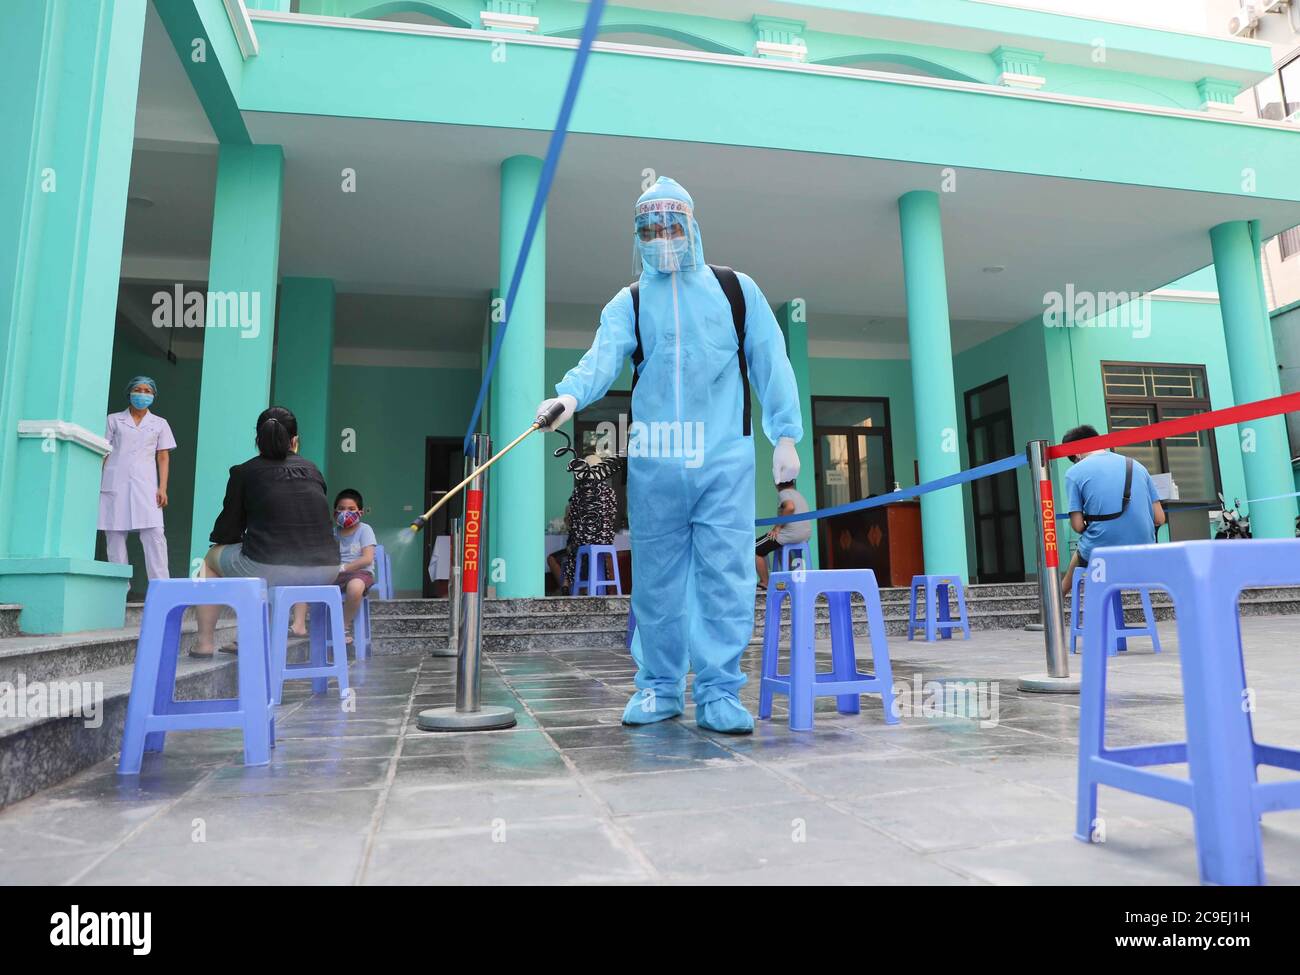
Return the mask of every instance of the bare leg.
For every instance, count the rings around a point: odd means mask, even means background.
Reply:
[[[765,588],[767,586],[769,577],[769,569],[767,559],[763,556],[755,555],[757,575],[758,573],[759,585]]]
[[[216,623],[220,612],[220,607],[215,605],[204,605],[196,608],[196,613],[198,628],[198,644],[195,652],[200,655],[211,656],[214,651],[214,636]],[[201,568],[201,578],[220,578],[221,574],[218,568],[218,561],[223,545],[210,548],[204,558]]]
[[[305,638],[308,634],[306,623],[307,604],[303,603],[297,603],[293,605],[292,614],[291,632],[296,636]]]
[[[352,623],[358,611],[365,592],[365,585],[361,579],[353,579],[348,582],[345,592],[344,611],[344,619],[345,629],[351,640]]]
[[[1061,581],[1061,592],[1063,601],[1069,598],[1071,593],[1075,569],[1083,567],[1077,549],[1072,556]]]
[[[563,583],[562,574],[562,566],[558,559],[553,555],[547,555],[547,563],[556,584],[557,588],[562,588]]]

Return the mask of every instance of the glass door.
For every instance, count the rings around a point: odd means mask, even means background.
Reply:
[[[977,578],[981,582],[1001,582],[1024,581],[1025,574],[1016,471],[1007,471],[992,477],[980,478],[970,483],[971,503],[975,532]],[[972,467],[1009,456],[1018,451],[1014,438],[1008,381],[1005,377],[967,392],[965,399],[969,456]]]
[[[892,452],[888,422],[888,401],[883,399],[832,397],[813,397],[814,433],[816,440],[816,507],[832,507],[891,491],[893,486]],[[828,568],[879,568],[879,539],[872,540],[870,512],[854,512],[818,521],[818,531],[822,565]]]

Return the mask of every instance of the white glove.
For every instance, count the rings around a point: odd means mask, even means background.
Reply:
[[[789,437],[780,437],[774,449],[773,458],[773,474],[774,480],[777,484],[796,480],[800,470],[800,462],[794,440]]]
[[[562,404],[565,410],[556,421],[548,426],[544,426],[540,429],[550,432],[557,429],[568,421],[573,415],[577,407],[577,400],[567,393],[554,398],[544,400],[537,408],[535,417],[539,418],[543,416],[556,404]]]

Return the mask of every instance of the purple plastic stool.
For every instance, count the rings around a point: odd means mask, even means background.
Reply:
[[[1082,666],[1076,838],[1090,843],[1097,828],[1097,785],[1103,784],[1187,807],[1192,811],[1200,879],[1209,884],[1253,885],[1265,882],[1259,822],[1262,813],[1300,807],[1300,780],[1259,783],[1256,768],[1261,764],[1300,771],[1300,751],[1255,742],[1242,656],[1238,601],[1242,588],[1288,586],[1300,583],[1300,539],[1254,539],[1230,542],[1206,541],[1099,548],[1093,552],[1088,571],[1105,581],[1089,581],[1088,599],[1094,607],[1085,620]],[[1175,603],[1187,741],[1115,748],[1105,746],[1106,632],[1111,600],[1118,600],[1123,590],[1143,586],[1167,589]],[[1144,766],[1185,763],[1190,777],[1182,778],[1144,770]]]
[[[811,568],[810,561],[810,549],[807,542],[793,542],[786,545],[782,545],[771,553],[770,557],[771,571],[789,572],[794,567]]]
[[[963,586],[959,575],[915,575],[911,581],[908,632],[908,640],[912,640],[915,630],[924,629],[926,642],[952,638],[952,629],[960,627],[964,631],[965,639],[970,640],[970,630],[964,598]],[[958,620],[951,619],[948,595],[949,586],[955,589],[958,611]],[[923,620],[917,620],[918,591],[923,593],[925,616]]]
[[[883,699],[885,724],[897,724],[899,719],[894,710],[895,697],[883,614],[875,574],[870,570],[807,570],[772,574],[767,592],[760,684],[759,719],[771,718],[773,693],[789,695],[790,729],[797,731],[812,730],[816,696],[836,696],[839,713],[856,714],[860,711],[859,694],[880,693]],[[860,593],[866,603],[875,674],[863,674],[857,668],[851,612],[851,593]],[[819,594],[826,594],[829,607],[832,654],[832,672],[816,674],[815,643],[815,604]],[[791,639],[790,674],[778,674],[781,605],[788,595],[791,601]]]
[[[338,585],[322,586],[284,586],[273,589],[271,630],[272,698],[274,704],[281,704],[283,683],[287,680],[311,678],[314,693],[327,693],[329,676],[336,677],[340,698],[348,695],[348,665],[343,618],[342,594]],[[292,606],[297,603],[326,608],[327,613],[312,612],[309,618],[309,661],[305,664],[287,665],[288,624]],[[333,661],[328,660],[332,650]]]
[[[1146,636],[1151,639],[1154,653],[1160,653],[1161,649],[1149,593],[1150,587],[1138,587],[1146,626],[1129,628],[1125,624],[1122,600],[1112,600],[1112,614],[1113,624],[1108,630],[1108,655],[1112,656],[1128,650],[1127,639],[1134,636]],[[1083,591],[1087,574],[1085,568],[1076,568],[1072,581],[1072,595],[1070,611],[1070,653],[1078,654],[1078,642],[1083,636],[1084,628],[1081,620]]]
[[[622,593],[617,551],[614,545],[580,545],[575,555],[575,576],[572,595],[586,594],[591,595],[603,595],[607,589],[612,589],[614,594]],[[608,556],[612,567],[612,576],[605,576],[602,556]],[[586,571],[584,575],[584,555]]]
[[[139,774],[144,751],[163,751],[167,731],[230,728],[243,730],[245,765],[268,765],[275,738],[274,720],[269,701],[269,627],[266,583],[261,578],[223,578],[202,580],[160,579],[150,581],[145,601],[124,730],[118,774]],[[230,606],[236,613],[238,647],[238,698],[175,701],[174,694],[183,615],[191,606]]]

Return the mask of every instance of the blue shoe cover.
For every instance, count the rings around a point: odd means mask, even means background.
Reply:
[[[735,696],[728,695],[696,706],[697,725],[702,728],[726,734],[751,734],[754,728],[754,722],[751,715]]]
[[[681,715],[684,710],[684,701],[681,697],[667,696],[643,689],[636,692],[630,699],[625,709],[622,719],[623,725],[645,725],[665,720]]]

